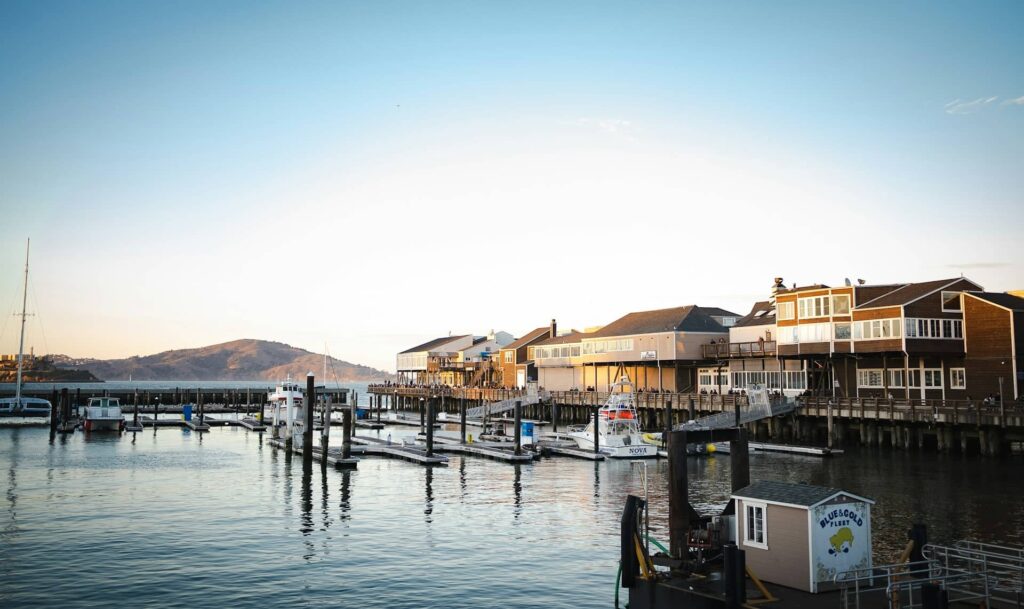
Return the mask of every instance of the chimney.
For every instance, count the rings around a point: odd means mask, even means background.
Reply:
[[[779,290],[784,288],[783,277],[774,277],[774,283],[771,290],[771,295],[769,299],[769,303],[773,308],[775,305],[777,293]]]
[[[553,338],[557,336],[557,323],[555,319],[552,319],[550,323],[549,332],[549,338]]]

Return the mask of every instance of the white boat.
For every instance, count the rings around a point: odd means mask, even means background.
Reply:
[[[273,436],[279,439],[293,438],[293,445],[301,446],[301,438],[303,395],[302,389],[298,383],[291,380],[289,375],[285,381],[278,383],[274,391],[267,394],[267,401],[271,409]],[[298,436],[298,444],[294,444],[296,436]]]
[[[30,241],[27,241],[23,293],[23,306],[21,314],[21,325],[17,365],[16,386],[16,393],[15,397],[0,398],[0,417],[6,419],[15,419],[19,422],[32,424],[43,421],[49,422],[53,405],[47,400],[38,398],[27,398],[22,396],[22,381],[23,371],[25,326],[27,317],[27,290],[29,271],[29,261]]]
[[[84,408],[81,416],[83,429],[87,431],[99,431],[103,430],[114,431],[122,431],[126,423],[120,407],[119,398],[105,397],[92,397]]]
[[[612,458],[657,458],[657,445],[646,443],[639,425],[634,400],[633,385],[624,375],[612,388],[608,399],[598,412],[598,451]],[[594,450],[594,422],[592,421],[581,431],[573,431],[568,434],[582,450]]]

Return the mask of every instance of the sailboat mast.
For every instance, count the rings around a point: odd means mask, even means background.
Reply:
[[[26,246],[26,259],[24,277],[23,300],[23,306],[21,316],[21,325],[16,384],[16,403],[20,409],[21,403],[21,397],[23,366],[23,353],[25,328],[27,309],[27,289],[29,266],[30,239],[28,239]]]

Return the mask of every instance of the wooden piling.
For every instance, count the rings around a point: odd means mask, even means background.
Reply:
[[[433,425],[435,410],[435,403],[433,399],[427,400],[426,413],[426,457],[433,457],[434,423]]]
[[[521,431],[522,423],[522,404],[520,401],[516,401],[514,407],[514,415],[515,453],[518,456],[522,454],[521,447],[521,441],[522,435]]]

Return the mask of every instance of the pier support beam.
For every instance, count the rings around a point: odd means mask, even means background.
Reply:
[[[434,423],[433,425],[435,410],[434,400],[427,400],[426,415],[426,457],[433,457]]]
[[[518,456],[522,454],[521,445],[521,441],[522,435],[521,431],[522,425],[522,404],[520,401],[516,401],[514,407],[514,415],[515,453]]]
[[[464,397],[459,400],[460,414],[460,443],[465,444],[467,435],[467,411]]]

